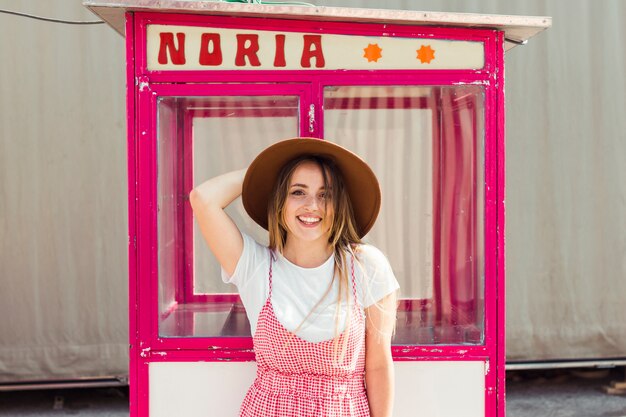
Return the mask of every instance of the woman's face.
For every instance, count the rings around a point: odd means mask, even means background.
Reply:
[[[323,173],[319,165],[313,162],[305,161],[296,167],[290,180],[284,208],[284,219],[288,232],[288,236],[310,242],[322,240],[325,244],[328,240],[330,226],[332,222],[333,212],[332,201],[328,201],[327,194],[330,199],[330,191],[325,189]]]

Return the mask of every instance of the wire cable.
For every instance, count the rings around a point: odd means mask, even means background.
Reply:
[[[518,40],[506,37],[505,36],[505,41],[512,43],[516,45],[526,45],[528,42],[528,40]]]
[[[72,21],[45,17],[33,15],[31,14],[2,9],[0,9],[0,13],[4,13],[6,14],[13,15],[49,22],[66,24],[79,25],[84,25],[101,24],[106,23],[102,20],[96,21]]]

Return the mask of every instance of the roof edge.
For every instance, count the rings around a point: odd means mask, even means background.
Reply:
[[[282,19],[306,19],[322,21],[341,21],[406,25],[424,25],[493,29],[505,31],[505,50],[524,44],[531,38],[552,25],[552,18],[545,16],[528,16],[416,11],[406,10],[351,8],[321,6],[315,7],[291,5],[231,3],[213,1],[163,0],[158,1],[150,0],[87,0],[82,3],[119,33],[124,36],[124,16],[126,12],[151,12],[217,15],[231,15],[245,17],[258,17]]]

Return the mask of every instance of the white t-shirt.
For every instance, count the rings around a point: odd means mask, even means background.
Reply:
[[[334,270],[334,257],[332,256],[320,266],[313,268],[303,268],[292,263],[280,254],[276,254],[272,266],[272,306],[277,318],[286,329],[292,332],[296,330],[326,292],[331,282]],[[222,280],[237,286],[254,335],[258,316],[267,299],[269,291],[269,270],[270,252],[268,248],[258,243],[251,237],[242,233],[244,244],[243,251],[231,278],[222,270]],[[371,245],[363,244],[357,250],[357,261],[354,269],[358,303],[361,308],[367,308],[400,287],[388,261],[381,251]],[[298,337],[311,342],[318,342],[331,339],[335,336],[335,311],[337,304],[339,279],[335,279],[331,290],[298,331]],[[339,332],[343,331],[348,310],[344,299],[339,317]],[[352,295],[352,280],[349,272],[350,293]],[[351,262],[349,254],[346,259],[349,267]]]

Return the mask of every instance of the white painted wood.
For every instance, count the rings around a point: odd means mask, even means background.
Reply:
[[[226,417],[236,417],[242,400],[255,375],[256,366],[254,362],[161,362],[150,364],[150,394],[150,417],[169,417],[174,416],[197,417],[215,416]],[[411,417],[415,416],[440,417],[484,417],[484,361],[420,361],[416,362],[395,362],[396,384],[396,397],[394,417]]]
[[[329,70],[348,69],[357,70],[406,69],[481,69],[484,65],[484,46],[482,42],[440,40],[425,38],[381,37],[268,31],[245,29],[209,28],[194,26],[168,25],[155,25],[147,26],[147,66],[149,70],[308,70],[324,69]],[[250,41],[245,42],[242,51],[249,47],[258,51],[253,54],[258,60],[258,66],[253,66],[248,58],[244,58],[244,66],[236,66],[236,58],[239,48],[237,37],[242,34],[256,36],[258,44],[254,44]],[[166,45],[161,38],[161,34],[169,34],[173,38],[184,33],[184,46],[175,41],[175,49],[184,51],[185,59],[184,63],[174,63]],[[203,53],[221,55],[221,63],[213,65],[202,65],[200,58]],[[202,36],[209,33],[217,39],[207,47],[201,47]],[[308,35],[319,36],[319,44],[307,44],[303,38]],[[282,53],[276,43],[276,35],[286,36]],[[275,56],[284,57],[284,66],[274,66]],[[305,64],[309,66],[304,68],[300,59],[310,52],[314,55],[311,59],[305,59]],[[165,62],[159,62],[160,50],[166,51]],[[422,55],[422,49],[431,50],[432,56]]]
[[[124,34],[124,12],[129,11],[152,11],[182,13],[244,16],[250,17],[291,18],[326,21],[341,21],[398,24],[449,26],[498,29],[504,31],[506,37],[518,42],[525,41],[551,26],[552,22],[551,17],[541,16],[526,16],[494,15],[467,13],[429,12],[402,10],[374,9],[331,7],[312,7],[302,6],[229,3],[205,1],[175,0],[87,0],[82,3],[104,20],[122,35]],[[515,43],[506,42],[507,49],[514,47]]]
[[[396,388],[395,398],[394,417],[485,417],[484,405],[485,399],[485,367],[483,361],[417,361],[415,362],[395,362]]]
[[[170,417],[174,416],[197,417],[217,416],[224,417],[238,417],[239,408],[248,388],[252,383],[256,374],[256,362],[159,362],[149,364],[149,397],[150,417]]]

